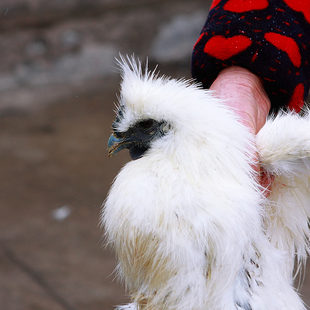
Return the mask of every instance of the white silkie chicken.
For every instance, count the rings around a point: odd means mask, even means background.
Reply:
[[[132,60],[122,61],[122,79],[119,110],[112,128],[114,132],[109,141],[110,155],[126,147],[134,160],[126,164],[116,178],[103,208],[102,219],[108,241],[115,250],[119,262],[117,271],[131,295],[132,303],[117,309],[150,310],[303,310],[305,306],[293,287],[293,276],[294,262],[300,263],[305,259],[309,249],[309,236],[308,217],[310,213],[310,193],[308,187],[310,167],[310,116],[301,117],[293,113],[284,113],[268,121],[257,137],[253,137],[238,120],[236,115],[213,93],[187,81],[179,81],[158,76],[148,72],[143,73],[140,64]],[[274,179],[271,195],[266,200],[258,183],[253,168],[253,155],[258,148],[261,165]]]

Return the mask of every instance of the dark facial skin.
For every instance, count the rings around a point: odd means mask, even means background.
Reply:
[[[111,155],[125,148],[129,149],[129,152],[132,159],[138,159],[142,157],[149,148],[151,144],[151,142],[165,134],[162,128],[165,123],[164,121],[157,121],[152,119],[148,119],[142,120],[138,122],[131,127],[125,132],[121,132],[117,131],[117,123],[119,120],[118,116],[112,126],[114,130],[113,131],[113,136],[110,137],[109,144],[109,154]]]

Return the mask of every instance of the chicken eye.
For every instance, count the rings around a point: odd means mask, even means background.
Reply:
[[[143,129],[146,130],[152,128],[155,122],[154,120],[150,119],[146,120],[144,120],[140,122],[139,122],[138,126]]]
[[[119,132],[115,130],[114,133],[114,135],[118,138],[123,138],[123,133]]]

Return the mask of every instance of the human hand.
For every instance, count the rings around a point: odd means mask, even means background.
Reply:
[[[240,67],[234,66],[235,67],[230,67],[221,71],[217,78],[210,87],[210,89],[215,91],[217,96],[225,100],[228,106],[230,106],[239,116],[241,120],[249,129],[255,135],[264,125],[270,109],[270,101],[259,78],[248,70]]]
[[[259,78],[248,70],[240,67],[235,66],[222,70],[209,89],[214,91],[219,98],[224,99],[227,105],[232,108],[239,117],[241,121],[255,136],[265,123],[270,109],[270,101]],[[260,167],[256,159],[257,164],[253,168],[258,172],[259,178],[259,183],[265,188],[267,194],[272,182],[272,179],[263,172]],[[257,160],[257,154],[253,155]]]

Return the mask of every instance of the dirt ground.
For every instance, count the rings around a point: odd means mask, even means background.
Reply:
[[[106,154],[106,145],[113,116],[113,104],[117,84],[103,95],[74,98],[70,101],[48,106],[39,110],[27,113],[14,113],[0,118],[0,152],[1,156],[0,167],[1,174],[0,181],[1,192],[0,197],[1,214],[0,227],[0,293],[1,309],[11,310],[62,309],[112,309],[113,305],[125,301],[124,291],[116,282],[112,273],[115,264],[113,255],[102,246],[102,232],[99,226],[99,215],[101,206],[113,178],[127,157],[125,153],[108,160]],[[63,206],[68,206],[72,213],[62,221],[55,220],[52,215],[54,210]]]
[[[99,226],[99,217],[101,205],[106,196],[109,187],[118,170],[128,159],[128,155],[124,153],[110,159],[106,157],[106,145],[113,116],[113,103],[118,85],[115,81],[104,93],[73,97],[67,101],[41,108],[31,112],[10,112],[0,118],[0,189],[0,214],[0,293],[1,309],[10,310],[71,310],[76,309],[99,310],[108,309],[127,300],[124,290],[114,279],[113,270],[115,263],[113,254],[102,246],[102,231]],[[53,211],[66,205],[71,211],[70,215],[62,220],[56,220],[53,216]],[[310,276],[306,276],[302,292],[305,301],[310,302]]]

